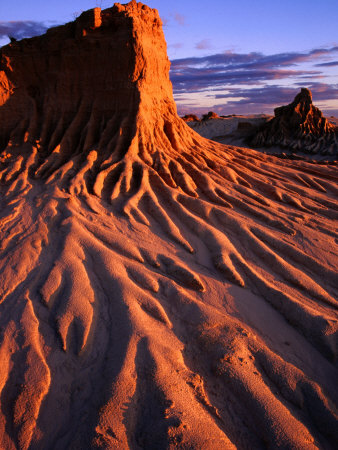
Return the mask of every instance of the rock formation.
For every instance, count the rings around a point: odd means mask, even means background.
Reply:
[[[83,13],[75,22],[49,30],[44,36],[21,41],[2,48],[0,55],[1,108],[0,113],[0,140],[3,149],[8,144],[19,146],[26,142],[37,146],[40,159],[44,164],[43,172],[53,171],[71,156],[85,153],[95,145],[99,165],[115,148],[115,158],[121,158],[129,147],[132,139],[138,133],[152,134],[154,129],[161,128],[164,139],[171,138],[171,126],[167,121],[176,111],[170,82],[167,76],[169,62],[158,15],[145,6],[132,2],[127,9],[119,5],[101,12],[99,8]],[[158,51],[159,57],[154,60],[153,53]],[[143,123],[141,118],[146,115],[147,121]],[[164,111],[159,117],[158,111]],[[145,144],[144,153],[148,152]]]
[[[333,448],[337,440],[337,266],[337,173],[335,167],[280,160],[245,149],[226,146],[201,138],[177,116],[169,76],[169,62],[158,12],[134,1],[102,11],[97,8],[81,15],[75,22],[50,30],[43,36],[12,43],[1,49],[0,84],[0,399],[0,447],[8,449],[161,448]]]
[[[307,88],[302,88],[300,92],[295,98],[293,102],[286,106],[279,107],[275,109],[275,117],[261,128],[250,141],[251,145],[258,147],[267,146],[279,146],[299,151],[311,153],[317,153],[333,155],[338,153],[338,135],[334,126],[325,118],[320,110],[312,104],[312,93]]]
[[[207,112],[209,113],[203,115],[202,118],[203,121],[206,121],[210,119],[215,119],[219,118],[218,114],[212,111]]]
[[[197,115],[193,114],[188,114],[186,115],[185,115],[181,118],[186,122],[199,122],[200,120]]]

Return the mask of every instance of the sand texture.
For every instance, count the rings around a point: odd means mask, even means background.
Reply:
[[[259,449],[268,448],[297,449],[334,448],[338,440],[337,406],[337,353],[338,179],[337,166],[277,159],[257,152],[224,145],[200,137],[177,116],[169,75],[169,64],[159,13],[135,1],[103,11],[96,9],[86,13],[74,22],[40,37],[13,43],[0,50],[0,303],[0,447],[6,449]]]
[[[214,140],[221,143],[243,147],[248,146],[248,137],[252,137],[265,123],[272,119],[272,116],[264,115],[260,115],[248,115],[244,116],[240,115],[235,115],[224,117],[212,118],[208,120],[204,120],[194,121],[190,120],[186,122],[188,126],[198,133],[201,136],[208,139]],[[281,152],[280,147],[278,152]]]

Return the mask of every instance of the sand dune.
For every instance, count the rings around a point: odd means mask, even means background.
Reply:
[[[1,251],[0,255],[1,391],[0,436],[1,448],[70,448],[205,448],[334,448],[337,438],[337,354],[338,176],[336,166],[284,160],[207,140],[194,133],[177,115],[168,74],[169,65],[158,12],[132,2],[100,12],[99,8],[42,37],[11,44],[2,49],[2,76],[0,196]],[[30,81],[24,82],[27,48],[35,66]],[[71,59],[74,53],[87,58],[88,70]],[[109,53],[122,55],[120,69]],[[107,71],[98,64],[100,58],[108,61]],[[32,98],[32,86],[39,87]]]

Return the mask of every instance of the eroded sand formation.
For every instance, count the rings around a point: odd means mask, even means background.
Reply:
[[[281,160],[251,151],[222,145],[203,139],[178,118],[168,74],[169,66],[159,13],[133,1],[101,12],[98,8],[41,37],[15,42],[1,49],[0,84],[1,191],[0,316],[1,333],[0,348],[0,447],[8,449],[157,448],[333,448],[337,439],[337,258],[338,177],[336,167]]]
[[[327,120],[319,109],[313,105],[311,91],[303,87],[300,92],[290,104],[276,108],[274,118],[262,127],[251,140],[251,145],[258,147],[275,145],[312,154],[334,155],[338,155],[338,133],[336,127]]]

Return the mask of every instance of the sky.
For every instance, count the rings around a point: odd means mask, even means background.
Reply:
[[[214,0],[210,1],[194,0],[147,0],[146,5],[158,9],[162,19],[168,48],[168,54],[172,64],[170,74],[173,85],[174,95],[180,114],[191,113],[201,114],[211,110],[223,114],[242,114],[263,113],[272,114],[275,107],[291,102],[302,86],[312,90],[314,103],[328,116],[338,116],[338,0],[285,0],[281,2],[274,0]],[[28,0],[13,0],[9,1],[0,0],[0,46],[9,43],[8,35],[18,39],[43,33],[46,28],[74,20],[81,12],[97,6],[105,9],[114,3],[106,0]]]

